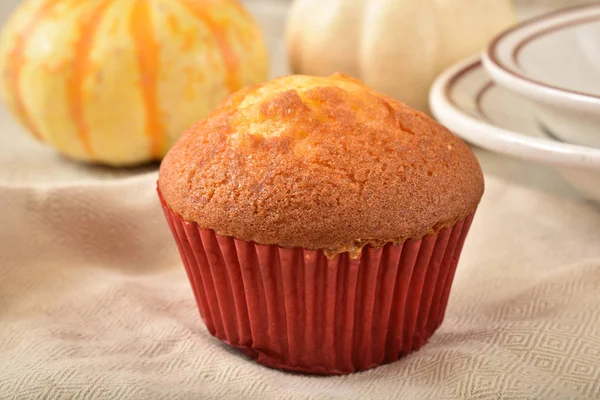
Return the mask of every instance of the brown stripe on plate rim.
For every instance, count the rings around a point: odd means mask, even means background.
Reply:
[[[454,74],[445,87],[443,93],[442,93],[447,102],[457,109],[464,109],[459,105],[457,104],[452,95],[452,93],[457,82],[467,74],[478,68],[482,68],[482,64],[481,60],[476,60],[461,68],[458,72]],[[474,102],[475,108],[480,117],[487,122],[492,122],[490,118],[483,109],[482,103],[485,96],[495,85],[493,81],[489,81],[479,89],[476,93]]]
[[[497,49],[499,42],[509,35],[513,33],[518,29],[530,26],[544,20],[577,11],[595,8],[600,8],[599,4],[595,3],[571,7],[544,14],[530,19],[505,31],[494,38],[488,47],[487,54],[490,59],[498,68],[511,75],[517,78],[539,86],[561,92],[600,100],[600,96],[568,89],[556,86],[536,80],[520,74],[512,70],[500,61],[497,55]],[[549,28],[545,30],[526,37],[519,42],[513,51],[512,58],[516,65],[520,66],[518,62],[518,56],[523,47],[538,37],[543,36],[568,27],[574,26],[581,23],[586,24],[591,22],[592,17],[584,17],[576,20]],[[600,16],[593,16],[594,20],[600,20]]]

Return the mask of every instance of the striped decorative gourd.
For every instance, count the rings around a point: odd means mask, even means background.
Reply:
[[[128,165],[161,159],[183,131],[211,111],[229,94],[245,86],[266,80],[268,67],[266,49],[257,24],[236,0],[31,0],[23,3],[7,22],[0,38],[0,63],[2,95],[9,109],[35,137],[53,146],[62,153],[74,159],[116,165]]]

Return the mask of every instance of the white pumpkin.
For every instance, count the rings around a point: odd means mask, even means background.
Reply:
[[[313,75],[328,75],[338,71],[357,77],[376,90],[387,94],[416,108],[428,111],[428,90],[437,75],[452,64],[483,49],[492,37],[516,21],[512,0],[295,0],[288,16],[286,38],[290,63],[294,73]]]

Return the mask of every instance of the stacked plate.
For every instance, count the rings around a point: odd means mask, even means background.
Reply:
[[[562,10],[527,21],[499,35],[490,45],[482,56],[466,60],[444,72],[432,87],[430,98],[432,112],[441,122],[467,141],[489,150],[556,167],[574,187],[586,196],[600,202],[600,5],[596,4]]]

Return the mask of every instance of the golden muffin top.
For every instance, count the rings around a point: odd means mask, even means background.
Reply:
[[[409,238],[417,239],[451,225],[475,211],[484,190],[483,176],[477,160],[467,145],[429,117],[389,97],[375,92],[357,80],[338,74],[329,77],[289,76],[244,89],[230,96],[221,107],[187,131],[168,153],[160,168],[159,189],[167,206],[185,219],[222,235],[264,244],[324,250],[330,254],[360,249],[365,245],[379,247],[391,242],[400,243]]]

